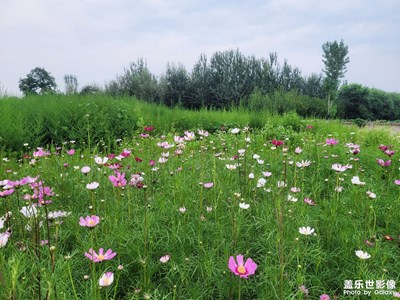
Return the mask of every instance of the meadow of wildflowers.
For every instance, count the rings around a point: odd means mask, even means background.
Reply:
[[[320,122],[304,122],[299,130],[239,127],[226,128],[210,133],[202,128],[158,134],[156,126],[147,123],[130,138],[116,141],[116,148],[110,149],[79,148],[72,140],[56,145],[25,146],[22,154],[1,157],[0,175],[0,299],[342,299],[350,291],[372,291],[370,299],[382,297],[377,291],[390,298],[400,296],[400,185],[399,138],[386,132],[324,125]],[[357,294],[352,294],[348,299],[357,299]]]

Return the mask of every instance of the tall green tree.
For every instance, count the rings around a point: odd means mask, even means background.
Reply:
[[[35,69],[31,70],[29,74],[24,78],[19,80],[19,88],[24,95],[33,94],[37,94],[37,95],[41,94],[52,93],[56,91],[57,86],[54,77],[48,72],[43,68],[36,67]]]
[[[341,40],[340,43],[336,41],[332,42],[327,42],[322,45],[323,54],[323,58],[322,60],[325,66],[326,67],[322,70],[325,75],[324,84],[325,89],[327,94],[328,108],[328,114],[333,116],[334,112],[332,111],[333,103],[336,99],[341,80],[344,76],[347,70],[346,65],[350,60],[348,56],[348,46],[344,44],[343,40]]]
[[[79,87],[78,81],[76,76],[71,74],[67,74],[65,75],[64,76],[65,90],[66,94],[74,94],[78,93],[78,85]]]

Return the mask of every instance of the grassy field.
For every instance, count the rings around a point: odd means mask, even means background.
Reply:
[[[189,112],[177,109],[173,110],[125,100],[109,104],[105,99],[87,100],[69,105],[67,99],[45,99],[46,112],[25,120],[26,114],[40,108],[39,97],[14,105],[8,100],[0,105],[5,113],[5,126],[21,126],[12,117],[46,125],[48,120],[67,119],[67,108],[85,117],[87,106],[91,107],[89,119],[76,128],[72,120],[66,132],[44,139],[38,132],[36,141],[23,126],[16,132],[13,143],[8,143],[4,129],[0,169],[0,299],[342,299],[370,299],[393,298],[400,289],[399,235],[400,203],[399,137],[385,130],[360,129],[323,120],[303,120],[294,115],[279,116],[251,115],[244,112]],[[133,120],[132,126],[123,128],[119,137],[110,131],[115,123],[103,115],[121,106],[126,108],[126,125]],[[82,130],[81,137],[67,133]],[[52,129],[60,132],[55,122]]]

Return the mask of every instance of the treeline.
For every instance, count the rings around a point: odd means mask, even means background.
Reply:
[[[338,94],[337,104],[338,106],[338,116],[343,118],[350,119],[379,120],[400,120],[400,93],[389,93],[377,89],[365,87],[359,84],[349,84],[341,87]]]
[[[206,55],[201,55],[189,73],[181,64],[168,64],[165,73],[158,79],[149,71],[145,60],[140,59],[130,64],[119,77],[105,85],[105,93],[115,96],[133,96],[154,103],[162,103],[168,106],[178,106],[191,109],[208,108],[217,108],[215,109],[238,107],[242,105],[248,106],[252,93],[264,95],[272,95],[278,91],[282,93],[293,91],[304,97],[319,98],[325,98],[322,75],[313,74],[307,77],[302,75],[298,68],[290,66],[285,60],[282,66],[278,61],[276,53],[271,53],[267,59],[244,55],[238,50],[227,50],[229,51],[215,52],[209,60]]]

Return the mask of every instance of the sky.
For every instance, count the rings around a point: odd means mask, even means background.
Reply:
[[[274,51],[282,65],[285,59],[291,67],[298,67],[305,77],[313,73],[321,74],[324,67],[322,60],[322,45],[327,42],[342,41],[348,46],[350,61],[344,78],[350,83],[356,83],[390,92],[400,92],[400,0],[238,0],[57,0],[0,0],[0,93],[5,91],[10,95],[20,95],[18,82],[36,67],[44,68],[54,76],[60,91],[66,91],[63,78],[66,73],[76,75],[80,87],[89,84],[96,84],[101,86],[123,74],[125,68],[140,58],[146,59],[149,70],[156,76],[160,76],[165,72],[167,63],[182,64],[190,72],[202,53],[209,58],[217,51],[237,49],[246,56],[267,57]]]

